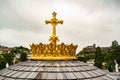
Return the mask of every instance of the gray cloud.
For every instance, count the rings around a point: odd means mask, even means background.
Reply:
[[[112,41],[117,39],[119,43],[120,41],[120,36],[119,38],[120,30],[120,14],[120,0],[70,0],[62,0],[58,1],[54,0],[50,1],[51,0],[0,0],[0,35],[1,33],[0,39],[0,43],[4,45],[13,46],[21,45],[26,46],[28,47],[30,43],[34,42],[36,43],[43,42],[48,43],[48,39],[51,34],[51,25],[45,25],[44,20],[52,18],[51,14],[54,10],[58,13],[57,17],[64,20],[64,24],[62,25],[58,25],[57,28],[57,33],[60,39],[61,39],[60,42],[70,43],[72,42],[78,44],[79,46],[78,50],[88,45],[96,44],[102,46],[110,46]]]

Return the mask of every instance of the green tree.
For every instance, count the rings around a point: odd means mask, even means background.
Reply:
[[[8,64],[11,65],[13,64],[14,55],[11,53],[3,53],[2,55],[5,59]]]
[[[109,49],[105,54],[104,61],[106,64],[106,69],[110,70],[109,71],[109,72],[113,72],[114,68],[114,59],[113,54]]]
[[[115,39],[113,42],[112,40],[112,45],[111,46],[113,49],[119,45],[117,41]]]
[[[113,51],[114,59],[116,60],[119,65],[120,65],[120,44],[119,46],[115,47]]]
[[[100,47],[97,47],[96,49],[95,56],[94,65],[98,67],[98,68],[102,68],[102,64],[104,60],[104,56],[103,55]]]
[[[89,53],[86,48],[82,48],[84,49],[77,54],[78,60],[82,61],[86,63],[89,59],[89,55],[88,57]]]
[[[23,52],[22,52],[20,56],[20,60],[22,61],[26,61],[27,59],[27,53]]]
[[[2,69],[6,67],[6,62],[5,58],[1,55],[0,56],[0,69]]]
[[[118,64],[120,64],[119,60],[120,62],[120,46],[116,40],[115,40],[111,42],[113,43],[112,44],[110,49],[109,49],[105,55],[104,60],[105,61],[107,65],[106,68],[111,72],[115,69],[115,65],[114,60],[116,60]]]
[[[16,47],[12,48],[10,52],[16,54],[20,54],[24,52],[29,53],[30,53],[28,48],[22,47],[24,46],[18,46],[20,47]]]

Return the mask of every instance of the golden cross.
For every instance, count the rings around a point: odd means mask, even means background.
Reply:
[[[59,24],[63,24],[63,20],[58,20],[56,17],[57,13],[55,12],[52,13],[53,17],[53,18],[50,19],[52,20],[46,20],[45,23],[48,24],[50,23],[53,27],[52,30],[52,37],[56,37],[56,26],[59,22]]]

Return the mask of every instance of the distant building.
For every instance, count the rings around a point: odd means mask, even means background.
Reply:
[[[84,57],[84,54],[81,53],[89,53],[86,55],[92,55],[93,58],[97,47],[96,48],[96,44],[93,44],[93,45],[85,47],[77,54],[77,57]],[[102,51],[106,51],[110,49],[112,47],[100,47]]]
[[[84,48],[89,52],[95,52],[96,50],[96,44],[91,45],[93,46],[88,46]]]
[[[110,49],[110,47],[100,47],[102,51],[105,51]]]
[[[0,44],[0,54],[8,52],[12,49],[4,46],[2,46]]]
[[[91,45],[93,46],[88,46],[84,48],[89,52],[95,52],[96,50],[96,44]],[[100,47],[102,51],[106,51],[107,50],[111,48],[109,47]]]

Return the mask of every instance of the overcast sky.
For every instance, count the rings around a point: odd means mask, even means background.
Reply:
[[[37,43],[41,42],[45,43],[49,43],[48,39],[50,38],[52,28],[50,24],[48,25],[44,24],[46,19],[51,19],[52,15],[50,14],[54,11],[58,12],[57,13],[57,18],[59,19],[63,19],[64,21],[63,25],[59,24],[57,27],[57,37],[58,35],[60,40],[58,43],[64,42],[68,44],[72,43],[77,44],[78,44],[78,51],[85,47],[89,45],[95,44],[98,46],[110,46],[112,41],[116,39],[119,43],[120,41],[120,0],[0,0],[0,44],[3,45],[12,47],[21,45],[29,48],[29,44],[33,43]]]

